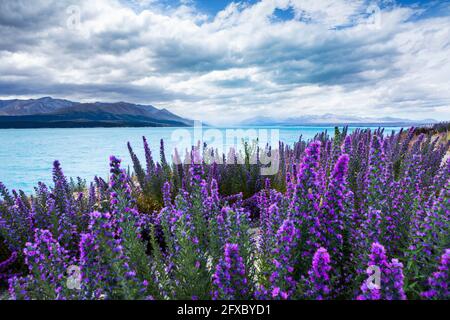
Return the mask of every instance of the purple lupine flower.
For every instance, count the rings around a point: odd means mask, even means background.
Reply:
[[[361,287],[362,294],[356,298],[360,300],[405,300],[406,296],[403,289],[403,265],[396,259],[392,259],[392,261],[388,262],[385,249],[380,243],[373,243],[371,249],[368,266],[373,268],[367,271],[368,276],[372,276],[373,270],[377,269],[380,271],[380,283],[378,288],[377,284],[370,283],[366,280]]]
[[[30,285],[34,280],[32,276],[22,277],[15,275],[8,279],[8,291],[10,299],[15,300],[30,300],[33,298],[30,296],[29,287]]]
[[[243,259],[239,253],[239,246],[236,244],[226,243],[224,249],[224,255],[220,260],[215,269],[215,273],[213,275],[213,288],[212,297],[216,300],[222,299],[223,300],[233,300],[248,299],[249,289],[249,284]]]
[[[80,244],[80,257],[79,259],[81,267],[81,277],[83,285],[85,291],[88,292],[88,297],[91,293],[93,298],[99,298],[100,294],[101,287],[100,283],[107,274],[102,269],[98,267],[92,262],[96,263],[98,251],[100,248],[99,244],[95,242],[95,235],[92,233],[86,233],[81,235]],[[95,287],[98,291],[96,296],[94,296]],[[93,288],[93,292],[89,292],[89,288]]]
[[[88,295],[94,297],[101,295],[105,295],[109,298],[130,298],[133,294],[130,290],[136,289],[135,295],[142,289],[141,284],[136,278],[136,273],[131,268],[129,263],[130,259],[126,256],[122,238],[120,238],[121,232],[117,230],[117,222],[110,213],[92,212],[89,227],[89,233],[81,234],[80,249],[80,266],[82,274],[82,281],[84,288]]]
[[[440,260],[440,264],[437,271],[435,272],[429,277],[428,282],[429,290],[422,293],[422,297],[429,299],[433,299],[448,300],[450,297],[450,291],[449,287],[450,279],[450,273],[449,269],[450,263],[450,249],[446,249]]]
[[[110,161],[111,170],[110,185],[110,207],[111,213],[117,227],[116,232],[120,232],[119,226],[124,223],[129,223],[135,227],[135,232],[139,233],[143,226],[145,217],[141,216],[136,209],[136,201],[133,197],[131,187],[129,183],[129,178],[125,170],[121,169],[120,166],[121,161],[113,156],[111,156]]]
[[[171,192],[172,186],[170,182],[168,181],[169,182],[165,182],[163,186],[163,200],[164,206],[168,208],[172,207],[172,199]]]
[[[283,201],[282,200],[284,199],[281,193],[275,192],[274,190],[270,190],[268,199],[266,200],[268,207],[261,210],[260,225],[260,236],[257,240],[257,244],[263,255],[268,258],[271,256],[272,250],[275,245],[276,241],[276,235],[282,224],[283,224],[284,220],[288,218]],[[261,202],[260,206],[265,202]]]
[[[292,176],[290,172],[287,172],[286,175],[286,195],[288,198],[292,198],[294,196],[295,190],[295,184],[293,180]],[[295,173],[294,176],[295,178]]]
[[[202,163],[202,159],[200,155],[200,153],[198,149],[194,148],[191,152],[191,162],[189,171],[191,176],[191,185],[194,186],[198,186],[201,182],[203,179],[204,171]]]
[[[146,164],[147,176],[150,176],[154,174],[154,170],[155,166],[154,161],[152,155],[151,149],[150,149],[146,138],[144,137],[143,136],[144,151],[146,160]]]
[[[448,226],[450,222],[450,178],[439,195],[434,197],[432,203],[431,207],[427,206],[423,208],[417,208],[412,219],[411,230],[412,240],[408,251],[411,260],[414,260],[417,264],[420,274],[431,274],[434,270],[434,262],[439,259],[438,254],[443,251],[441,239],[448,239],[450,236]]]
[[[55,192],[58,196],[58,193],[69,193],[70,189],[69,184],[64,174],[63,173],[59,160],[55,160],[53,164],[53,181],[55,185]]]
[[[314,188],[316,189],[320,187],[320,184],[318,171],[320,160],[320,153],[321,143],[318,141],[314,141],[306,148],[305,152],[305,156],[299,170],[297,178],[300,189],[305,189]],[[313,199],[314,195],[311,191],[306,193],[308,201]]]
[[[320,168],[320,155],[321,143],[318,141],[314,141],[306,148],[304,158],[297,176],[297,183],[295,192],[291,204],[291,217],[297,228],[299,228],[301,236],[300,245],[297,249],[300,257],[296,265],[301,269],[301,273],[307,272],[307,265],[310,265],[314,253],[320,245],[317,241],[320,235],[319,231],[322,227],[320,224],[319,216],[321,197],[324,185],[323,177],[323,173]]]
[[[266,179],[265,182],[265,188],[260,191],[257,196],[258,205],[260,212],[260,218],[261,224],[263,228],[267,224],[266,220],[267,220],[269,215],[268,210],[268,209],[271,205],[269,196],[270,192],[270,179]]]
[[[385,201],[387,200],[384,192],[387,182],[386,175],[387,171],[386,164],[386,157],[384,151],[382,139],[377,135],[373,135],[372,142],[370,152],[368,174],[368,188],[367,201],[368,207],[376,209],[381,210]]]
[[[132,161],[135,174],[138,181],[141,187],[143,188],[145,187],[146,179],[146,175],[144,169],[143,169],[138,157],[137,156],[134,152],[131,146],[130,142],[128,142],[127,145]]]
[[[209,242],[210,249],[213,255],[214,264],[218,264],[218,260],[223,254],[223,249],[226,243],[235,243],[239,245],[243,254],[248,252],[248,242],[253,242],[250,236],[248,228],[249,222],[249,214],[243,208],[237,208],[223,207],[216,215],[214,219],[212,216],[209,222],[212,233],[212,237]],[[248,257],[244,256],[244,260]]]
[[[300,235],[298,230],[292,220],[286,219],[276,234],[276,245],[273,251],[273,271],[270,277],[272,299],[289,299],[295,291],[297,282],[294,278],[295,256],[294,250],[298,244],[298,242]]]
[[[203,212],[205,219],[209,220],[212,216],[213,217],[220,213],[221,207],[220,198],[219,194],[217,181],[215,179],[211,179],[210,187],[204,179],[200,184],[201,188],[201,197],[203,200]]]
[[[344,202],[351,200],[351,195],[349,195],[346,184],[346,180],[349,158],[347,154],[343,154],[339,158],[334,168],[328,188],[324,198],[324,202],[321,209],[319,218],[321,226],[319,240],[323,245],[324,247],[331,248],[331,253],[334,259],[340,263],[342,263],[343,253],[343,241],[344,221],[347,210],[350,206]]]
[[[403,287],[404,287],[404,283],[403,264],[397,259],[392,259],[390,263],[390,275],[389,275],[391,280],[389,284],[392,288],[392,292],[386,294],[386,299],[391,300],[406,300],[406,296]]]
[[[132,193],[131,188],[128,182],[129,178],[125,171],[120,168],[121,160],[111,155],[110,160],[110,170],[111,174],[110,181],[110,189],[111,203],[114,210],[119,210],[125,207],[133,208],[135,205],[135,201],[130,194]],[[119,202],[119,197],[121,198]]]
[[[25,205],[20,197],[13,200],[13,205],[9,206],[7,210],[0,210],[0,227],[6,246],[12,251],[21,251],[26,242],[32,241],[34,234],[34,225],[33,212]]]
[[[54,235],[60,244],[73,253],[76,251],[77,245],[78,232],[77,232],[79,221],[76,213],[78,208],[69,184],[62,170],[60,163],[56,160],[53,165],[53,178],[54,186],[52,190],[52,197],[54,201],[54,206],[55,214],[58,220],[57,232],[53,231]],[[45,226],[45,228],[51,228],[51,226]]]
[[[73,263],[66,250],[54,239],[50,231],[46,230],[36,229],[35,232],[34,242],[26,244],[24,251],[25,263],[28,267],[30,275],[26,280],[32,286],[34,291],[27,294],[19,293],[21,297],[37,293],[41,295],[40,299],[65,299],[71,294],[66,290],[65,283],[65,274],[68,267]],[[15,297],[18,289],[13,287],[17,285],[17,278],[14,283],[10,282],[10,292],[14,292]]]
[[[360,182],[363,186],[357,191],[360,193],[359,200],[359,213],[361,227],[354,239],[359,249],[358,259],[362,262],[365,258],[365,252],[369,249],[371,244],[375,242],[380,242],[386,245],[389,254],[393,253],[394,246],[393,246],[395,234],[399,234],[396,229],[400,224],[399,220],[400,216],[396,203],[398,201],[392,193],[392,191],[398,192],[398,183],[392,179],[393,164],[389,162],[385,150],[387,142],[383,140],[383,137],[378,130],[374,132],[371,139],[368,166],[361,174],[363,177]],[[358,263],[357,274],[363,273],[362,263]]]
[[[312,263],[312,268],[307,275],[309,276],[307,282],[308,288],[306,293],[306,297],[310,299],[321,300],[331,298],[330,295],[332,289],[331,286],[331,281],[330,274],[332,269],[330,256],[325,248],[319,248],[314,255]]]
[[[366,264],[381,266],[381,288],[370,289],[366,282],[362,287],[361,299],[404,299],[403,283],[424,285],[422,279],[431,275],[423,298],[438,298],[448,296],[447,282],[448,254],[442,257],[438,272],[433,273],[448,236],[449,206],[448,187],[450,160],[444,163],[443,158],[450,145],[427,134],[417,135],[414,128],[384,137],[382,129],[372,130],[357,129],[349,136],[337,134],[334,144],[327,133],[318,134],[310,144],[300,140],[291,147],[280,142],[281,170],[260,193],[262,177],[253,175],[255,168],[259,168],[259,149],[256,154],[257,166],[249,168],[238,166],[238,155],[235,150],[230,152],[229,165],[208,165],[199,158],[198,147],[189,152],[192,159],[198,156],[197,166],[190,166],[191,160],[172,169],[164,164],[155,164],[145,140],[147,166],[144,190],[134,189],[133,180],[122,170],[118,159],[112,159],[111,185],[97,177],[88,199],[79,193],[74,194],[57,161],[54,167],[54,187],[48,188],[40,183],[30,198],[20,191],[9,192],[0,183],[0,232],[8,249],[18,250],[19,262],[25,258],[34,264],[35,229],[49,230],[53,238],[50,248],[58,248],[82,267],[83,289],[79,297],[88,299],[137,298],[209,298],[212,282],[210,274],[219,263],[227,263],[224,254],[225,244],[237,244],[247,278],[261,281],[255,291],[248,285],[248,295],[258,298],[288,299],[300,296],[317,299],[354,297],[354,290]],[[63,279],[57,279],[46,293],[36,293],[40,279],[55,273],[37,269],[23,278],[8,274],[12,297],[20,299],[70,298],[61,286],[56,285]],[[164,207],[152,223],[137,211],[133,196],[143,191],[165,201]],[[162,225],[160,232],[160,258],[149,259],[142,248],[141,233],[144,227]],[[252,221],[257,227],[249,233],[247,208],[256,199],[261,219]],[[254,242],[245,240],[257,233],[258,269],[254,268],[252,252]],[[408,262],[408,279],[403,279],[403,265],[396,259],[388,260],[387,256],[397,256]],[[285,219],[291,220],[300,237],[290,237]],[[94,222],[85,220],[94,207],[100,211]],[[349,153],[348,174],[345,169],[345,157],[336,158],[342,153]],[[173,183],[172,194],[163,187],[165,182]],[[216,181],[220,181],[220,188],[226,197],[220,197]],[[262,153],[274,152],[267,144]],[[31,248],[26,257],[22,254],[24,247]],[[182,188],[176,198],[174,193],[181,184]],[[312,285],[302,290],[303,281]],[[280,230],[283,225],[285,236],[280,238]],[[220,160],[220,155],[212,152],[212,156]],[[274,189],[287,190],[283,194]],[[150,272],[142,272],[148,265]],[[341,270],[340,261],[346,262]],[[51,270],[57,266],[49,264]]]
[[[164,236],[164,240],[166,248],[165,257],[166,264],[164,268],[167,275],[172,275],[172,272],[175,270],[176,266],[174,262],[174,258],[178,255],[181,248],[180,245],[180,238],[176,235],[179,228],[180,221],[184,213],[182,210],[180,210],[173,206],[168,207],[164,207],[160,212],[158,218],[161,224]]]
[[[344,143],[342,147],[342,151],[344,154],[348,154],[348,155],[352,154],[352,137],[350,136],[346,136],[344,142]]]

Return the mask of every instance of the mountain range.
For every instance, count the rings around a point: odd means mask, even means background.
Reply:
[[[95,127],[169,127],[192,126],[194,121],[177,116],[166,109],[158,109],[151,105],[134,104],[125,102],[117,102],[111,103],[105,102],[83,103],[48,97],[24,100],[17,99],[9,100],[0,100],[0,128],[46,128]],[[249,126],[306,126],[329,125],[360,125],[405,126],[437,123],[435,119],[426,119],[421,121],[390,117],[377,118],[352,116],[352,115],[343,116],[328,113],[323,115],[304,115],[296,117],[274,118],[261,116],[244,120],[234,125]]]
[[[62,99],[56,99],[49,97],[44,97],[39,99],[19,100],[21,99],[7,100],[0,100],[0,128],[31,128],[84,127],[159,127],[192,126],[194,121],[177,116],[166,109],[158,109],[150,105],[144,105],[122,102],[108,103],[104,102],[86,103],[75,102]]]
[[[327,113],[323,115],[305,115],[297,117],[281,118],[277,119],[263,116],[247,119],[240,122],[240,125],[251,126],[291,126],[324,125],[353,125],[351,124],[360,125],[384,125],[395,126],[414,125],[436,123],[437,121],[433,119],[413,120],[391,117],[383,117],[379,118],[351,116],[351,115],[344,116]]]

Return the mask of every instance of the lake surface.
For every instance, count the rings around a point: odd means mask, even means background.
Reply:
[[[183,150],[193,144],[202,136],[197,129],[194,135],[194,129],[189,128],[75,128],[73,129],[16,129],[0,130],[0,181],[4,183],[9,190],[16,189],[21,189],[28,193],[32,192],[39,181],[51,183],[52,164],[54,160],[60,160],[64,173],[69,177],[79,177],[91,181],[95,175],[107,178],[109,169],[109,156],[114,155],[122,159],[125,167],[131,164],[126,142],[131,143],[135,152],[144,163],[142,136],[146,136],[150,146],[157,159],[159,159],[159,142],[161,138],[165,140],[168,158],[175,146],[179,149]],[[332,134],[335,127],[248,127],[242,130],[254,130],[259,136],[265,132],[268,136],[277,137],[288,145],[298,141],[300,134],[305,139],[312,139],[316,133],[326,130]],[[227,149],[231,145],[226,137],[225,129],[214,129],[217,131],[210,131],[203,127],[203,136],[205,141],[209,141],[214,145],[222,145]],[[210,138],[218,134],[223,134],[223,143],[218,138],[214,144]],[[396,127],[386,128],[386,132],[401,129]],[[352,131],[356,128],[350,127],[348,131]]]

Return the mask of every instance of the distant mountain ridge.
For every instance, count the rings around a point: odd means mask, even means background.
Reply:
[[[0,116],[16,116],[29,115],[50,113],[63,108],[73,106],[79,103],[61,99],[54,99],[50,97],[44,97],[39,99],[20,100],[22,99],[6,100],[0,100]]]
[[[239,123],[242,125],[274,125],[285,126],[308,125],[324,125],[345,124],[352,125],[350,124],[367,125],[401,125],[420,124],[437,123],[437,121],[433,119],[413,120],[391,117],[374,118],[372,117],[344,116],[337,115],[328,113],[323,115],[308,115],[279,119],[267,117],[257,117],[243,120]]]
[[[60,99],[54,99],[50,97],[44,97],[39,99],[21,100],[17,99],[11,100],[0,100],[0,128],[12,128],[75,127],[120,127],[129,126],[133,127],[158,126],[193,126],[193,121],[178,116],[170,112],[166,109],[158,109],[150,105],[142,105],[123,102],[107,103],[103,102],[87,103],[83,103]]]
[[[0,128],[55,128],[62,127],[66,128],[75,127],[159,127],[192,126],[194,121],[177,116],[166,109],[158,109],[151,105],[145,105],[122,102],[99,102],[87,103],[75,102],[63,99],[55,99],[51,97],[42,97],[44,98],[23,100],[19,99],[5,100],[0,100]],[[419,121],[391,117],[373,118],[348,115],[344,116],[329,113],[322,115],[304,115],[296,117],[279,118],[261,117],[250,118],[233,125],[250,126],[282,126],[347,125],[378,125],[405,126],[437,123],[435,119],[426,119]]]

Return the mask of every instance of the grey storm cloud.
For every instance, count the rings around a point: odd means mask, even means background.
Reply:
[[[50,1],[46,0],[40,1],[29,1],[25,0],[9,1],[0,1],[0,26],[5,27],[19,29],[23,29],[35,31],[46,28],[55,24],[64,13],[70,2],[64,1]]]
[[[182,99],[186,101],[195,101],[201,97],[189,96],[178,93],[171,92],[161,87],[155,87],[151,88],[132,85],[122,84],[58,84],[52,83],[44,84],[37,81],[32,81],[25,83],[22,82],[0,81],[0,95],[52,95],[66,97],[70,96],[73,97],[82,96],[86,98],[97,99],[104,96],[106,100],[114,99],[119,100],[126,96],[131,96],[138,101],[169,101],[175,99]]]
[[[108,0],[88,1],[24,1],[2,0],[0,4],[0,97],[33,97],[51,95],[79,100],[124,100],[132,102],[155,104],[185,116],[215,121],[217,112],[222,114],[221,120],[225,122],[252,116],[255,110],[263,111],[269,116],[280,117],[295,113],[354,113],[365,116],[377,116],[381,111],[393,116],[421,117],[432,112],[437,118],[450,117],[449,69],[450,65],[450,26],[447,16],[416,18],[421,10],[393,5],[381,10],[381,25],[373,26],[375,19],[366,13],[367,6],[364,1],[337,0],[333,1],[264,0],[252,5],[230,5],[214,17],[205,20],[195,7],[184,6],[165,12],[153,1],[148,1],[140,11],[125,1]],[[274,18],[275,9],[285,9],[290,7],[294,13],[291,21]],[[80,12],[79,22],[74,30],[68,26],[73,4]]]

